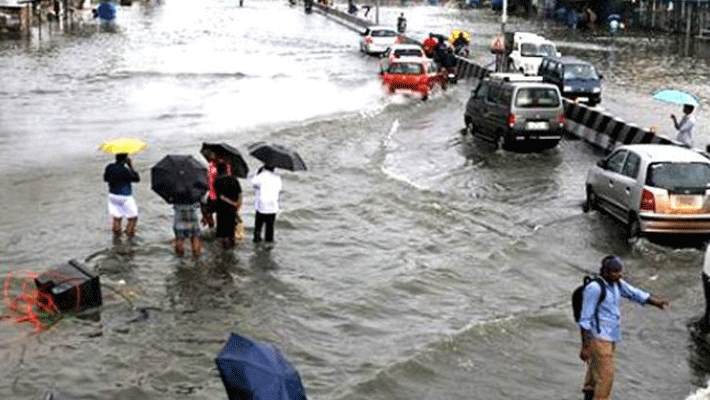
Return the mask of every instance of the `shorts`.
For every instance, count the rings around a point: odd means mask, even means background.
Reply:
[[[175,204],[173,207],[175,212],[174,215],[174,222],[173,229],[176,237],[182,239],[186,238],[199,237],[201,236],[200,222],[198,214],[198,211],[200,207],[198,203],[192,204]]]
[[[135,200],[132,195],[120,195],[109,193],[108,196],[108,213],[114,218],[138,218],[138,208]]]

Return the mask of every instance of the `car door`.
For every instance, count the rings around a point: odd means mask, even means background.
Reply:
[[[635,203],[639,193],[641,186],[637,178],[639,174],[641,159],[639,155],[632,151],[628,151],[625,161],[620,173],[615,175],[613,185],[610,189],[612,198],[614,202],[613,206],[620,220],[627,221],[631,211],[636,209]]]
[[[626,149],[621,149],[614,152],[602,162],[596,176],[592,187],[597,196],[599,205],[612,215],[625,221],[624,207],[620,205],[621,201],[615,197],[619,194],[617,187],[623,185],[621,175],[628,152]]]
[[[480,130],[485,139],[492,141],[496,139],[496,135],[495,132],[498,124],[496,120],[497,110],[500,93],[501,88],[499,84],[492,84],[489,89],[481,110],[482,116],[482,126]]]
[[[486,81],[482,81],[472,93],[470,99],[467,104],[467,113],[471,118],[475,134],[480,135],[483,124],[483,108],[489,89],[489,83]]]

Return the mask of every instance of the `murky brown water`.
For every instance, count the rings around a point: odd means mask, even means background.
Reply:
[[[358,54],[358,35],[318,15],[308,15],[284,2],[248,2],[241,8],[228,1],[209,1],[199,8],[185,0],[122,7],[116,28],[109,30],[89,25],[78,34],[24,43],[0,42],[0,272],[39,271],[74,257],[99,273],[105,286],[99,322],[68,316],[41,334],[29,335],[28,325],[0,319],[0,399],[35,399],[51,391],[57,399],[226,399],[213,360],[231,331],[276,344],[300,371],[311,399],[522,399],[576,399],[584,371],[578,356],[579,335],[569,312],[569,294],[581,279],[580,269],[595,269],[603,255],[617,253],[627,260],[630,281],[672,299],[667,313],[625,304],[624,342],[620,345],[615,397],[627,399],[683,399],[707,384],[707,358],[685,326],[699,316],[704,306],[698,277],[703,253],[695,248],[641,241],[629,247],[619,225],[599,213],[581,213],[585,170],[603,155],[581,141],[565,140],[555,149],[534,155],[494,151],[461,136],[463,107],[472,84],[466,81],[427,102],[383,94],[378,84],[377,60]],[[284,189],[273,251],[258,251],[248,240],[226,254],[208,234],[204,257],[196,264],[172,254],[172,209],[149,189],[149,168],[165,154],[198,154],[201,141],[226,141],[244,150],[246,142],[269,140],[297,148],[309,166],[308,172],[283,172]],[[672,132],[667,114],[680,110],[650,100],[655,89],[678,85],[708,99],[707,63],[671,56],[661,38],[643,45],[623,41],[594,43],[614,49],[601,51],[561,29],[551,27],[543,33],[561,43],[561,51],[596,61],[605,76],[603,108],[639,124],[658,124],[662,132]],[[111,244],[101,171],[110,158],[96,150],[101,142],[120,136],[142,137],[150,146],[133,160],[144,180],[134,188],[141,212],[136,244]],[[485,65],[493,60],[486,49],[499,22],[489,11],[415,7],[404,9],[413,36],[464,27],[474,32],[476,60]],[[253,192],[246,188],[244,213],[248,238],[253,224]],[[698,113],[697,146],[708,142],[703,104]],[[509,28],[543,31],[542,24],[511,19]],[[394,20],[401,9],[384,7],[380,18]],[[260,164],[247,156],[253,170]]]

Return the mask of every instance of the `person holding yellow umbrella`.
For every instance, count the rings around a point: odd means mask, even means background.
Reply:
[[[135,236],[138,214],[138,207],[132,192],[132,183],[141,181],[139,175],[133,167],[129,155],[144,149],[148,145],[137,139],[119,139],[101,145],[101,149],[106,152],[115,154],[115,162],[106,166],[103,179],[108,185],[108,211],[113,219],[112,230],[114,239],[120,239],[122,232],[122,219],[127,218],[126,235],[130,239]]]

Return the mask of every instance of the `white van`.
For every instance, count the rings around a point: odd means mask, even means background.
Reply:
[[[554,43],[537,34],[526,32],[513,32],[512,43],[507,43],[506,49],[509,49],[507,66],[509,71],[522,73],[526,75],[537,75],[539,67],[543,57],[558,57],[561,55],[558,51]]]

